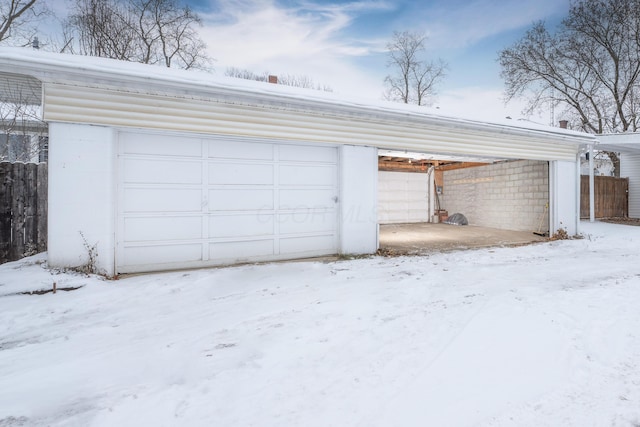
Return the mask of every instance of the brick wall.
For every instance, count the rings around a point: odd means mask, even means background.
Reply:
[[[484,166],[453,170],[444,172],[443,193],[440,198],[442,208],[448,210],[449,215],[458,212],[464,214],[472,225],[514,230],[537,231],[549,197],[548,162],[520,160],[503,162]],[[548,210],[542,221],[542,231],[548,231]]]

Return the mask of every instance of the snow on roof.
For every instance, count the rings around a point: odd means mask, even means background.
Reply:
[[[601,150],[605,150],[630,153],[640,153],[640,133],[626,132],[628,133],[608,134],[596,135],[598,142],[595,148]]]
[[[97,57],[46,52],[25,48],[0,48],[0,72],[30,75],[44,82],[54,83],[71,82],[96,83],[102,81],[115,81],[136,83],[135,88],[142,90],[145,84],[152,86],[165,85],[173,88],[194,89],[267,97],[284,101],[296,101],[311,104],[317,107],[354,109],[361,113],[376,113],[391,114],[423,119],[446,126],[466,127],[502,133],[519,132],[531,132],[553,135],[574,143],[595,143],[593,135],[544,125],[528,121],[505,119],[488,122],[436,114],[422,106],[373,99],[348,97],[336,93],[281,85],[217,75],[213,73],[195,70],[184,70]]]

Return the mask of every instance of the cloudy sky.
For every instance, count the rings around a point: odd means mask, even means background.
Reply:
[[[390,71],[386,66],[385,46],[394,31],[418,31],[428,35],[426,56],[433,58],[441,58],[449,64],[449,70],[434,107],[442,114],[482,119],[501,119],[508,115],[515,118],[521,117],[522,103],[511,103],[505,107],[502,101],[503,86],[497,61],[498,51],[518,40],[534,21],[544,20],[553,27],[568,11],[570,0],[330,0],[186,0],[200,15],[205,23],[200,33],[207,43],[210,55],[216,59],[216,73],[223,75],[227,67],[245,68],[258,73],[267,71],[272,74],[303,74],[345,96],[380,100],[384,91],[384,78]],[[549,122],[549,115],[532,119]],[[54,0],[61,9],[66,0]]]

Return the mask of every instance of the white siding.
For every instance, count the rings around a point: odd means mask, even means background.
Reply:
[[[379,201],[378,207],[380,224],[401,223],[416,223],[429,221],[428,191],[429,177],[427,173],[394,172],[386,171],[378,172]]]
[[[490,125],[474,124],[449,124],[415,114],[382,112],[363,108],[354,112],[343,111],[338,108],[311,106],[299,100],[287,102],[276,98],[252,104],[239,100],[229,100],[229,95],[200,98],[141,93],[131,91],[45,83],[44,117],[46,121],[76,122],[116,126],[205,133],[321,143],[374,146],[381,148],[448,154],[471,155],[486,157],[544,160],[574,160],[578,149],[571,139],[549,133],[514,129],[507,130]],[[279,102],[275,108],[272,102]]]
[[[629,217],[634,218],[640,218],[640,154],[633,154],[621,153],[621,177],[629,177],[629,192],[628,196],[629,210]]]
[[[26,104],[34,106],[41,106],[42,98],[42,85],[40,81],[34,78],[29,76],[10,73],[2,73],[0,80],[0,102],[7,103]]]

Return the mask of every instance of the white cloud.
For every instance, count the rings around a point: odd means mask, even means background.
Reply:
[[[216,58],[216,71],[222,75],[227,67],[245,68],[258,73],[267,71],[273,74],[305,74],[318,83],[331,86],[336,92],[379,99],[384,89],[383,80],[387,72],[383,55],[391,27],[370,30],[371,38],[354,35],[352,25],[356,17],[367,12],[404,12],[390,24],[401,29],[429,30],[430,44],[441,49],[469,49],[478,41],[505,31],[528,26],[533,21],[563,13],[568,7],[569,0],[454,0],[444,3],[415,3],[401,10],[398,2],[375,0],[336,4],[310,0],[290,3],[286,7],[276,0],[211,0],[216,12],[209,15],[203,15],[205,26],[201,32],[208,44],[211,56]],[[453,104],[463,89],[446,98]],[[478,63],[478,72],[483,73],[487,66]],[[459,103],[460,108],[464,107],[471,104],[465,100]],[[367,57],[367,67],[358,61]],[[471,90],[470,94],[487,95],[481,92]]]
[[[246,0],[240,1],[224,0],[216,3],[218,12],[210,15],[203,15],[204,25],[201,34],[209,46],[210,55],[216,59],[216,68],[220,74],[229,66],[249,69],[258,73],[266,71],[275,74],[303,74],[313,78],[318,83],[328,85],[338,92],[350,94],[368,94],[375,92],[374,98],[380,98],[383,76],[364,72],[353,63],[356,59],[379,51],[379,40],[370,41],[344,36],[356,13],[371,10],[384,10],[390,7],[388,3],[380,1],[366,1],[350,3],[344,5],[304,3],[294,7],[284,7],[271,0]]]
[[[285,8],[270,0],[256,0],[234,1],[224,0],[219,2],[220,14],[204,15],[205,27],[203,33],[210,43],[211,50],[221,61],[242,64],[258,63],[266,59],[288,56],[302,58],[323,54],[334,56],[344,55],[349,56],[365,55],[370,52],[367,43],[345,38],[342,33],[353,20],[353,13],[373,8],[382,9],[389,7],[384,2],[367,2],[351,3],[343,6],[335,5],[314,5],[310,3],[301,6]]]

